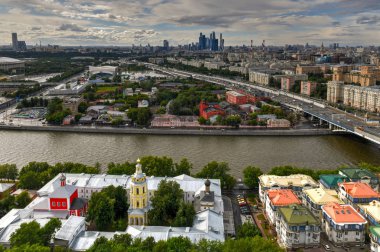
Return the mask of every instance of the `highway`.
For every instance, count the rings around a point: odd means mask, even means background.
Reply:
[[[192,77],[192,78],[217,84],[233,90],[241,90],[251,94],[254,94],[260,92],[265,95],[271,97],[272,100],[277,101],[286,106],[296,111],[302,112],[310,116],[313,120],[318,120],[320,124],[328,124],[331,130],[338,131],[345,131],[362,137],[380,146],[380,127],[375,127],[367,125],[366,120],[363,118],[345,112],[337,109],[330,106],[324,101],[303,96],[265,86],[256,85],[248,82],[232,80],[232,79],[213,76],[200,74],[161,67],[150,63],[144,63],[149,67],[167,74],[184,77]]]

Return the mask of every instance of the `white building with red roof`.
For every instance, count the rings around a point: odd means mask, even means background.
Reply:
[[[326,233],[329,240],[338,245],[348,246],[353,245],[364,245],[365,241],[366,226],[367,222],[365,218],[350,205],[342,205],[335,203],[332,203],[322,206],[322,228]]]
[[[372,187],[365,183],[359,182],[345,182],[337,184],[339,185],[339,198],[346,203],[349,204],[353,206],[357,206],[357,204],[367,204],[375,200],[379,200],[379,193],[375,191]]]
[[[274,189],[272,190],[268,190],[266,193],[265,208],[268,219],[271,224],[277,226],[279,220],[278,207],[289,206],[287,205],[297,204],[301,204],[301,200],[297,197],[293,191],[289,189],[282,189],[278,190]]]

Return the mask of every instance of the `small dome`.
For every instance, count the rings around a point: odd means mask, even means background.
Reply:
[[[209,187],[211,184],[210,180],[208,178],[205,182],[205,186]]]

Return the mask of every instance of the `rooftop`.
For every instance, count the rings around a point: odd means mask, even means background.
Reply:
[[[358,205],[366,215],[370,215],[375,221],[380,222],[380,201],[373,201],[366,205]]]
[[[380,236],[380,227],[376,226],[370,226],[369,229],[371,233],[372,234],[378,238],[379,240]]]
[[[5,57],[0,57],[0,63],[23,63],[23,61],[13,58]]]
[[[269,199],[274,206],[285,206],[293,204],[301,204],[301,203],[300,199],[296,196],[292,190],[288,189],[283,189],[281,190],[268,190],[267,193]]]
[[[365,169],[353,168],[346,168],[340,170],[340,174],[347,177],[351,179],[361,179],[364,177],[373,178],[377,178],[375,174],[370,171]]]
[[[324,206],[322,206],[322,210],[329,216],[330,216],[335,223],[353,223],[364,224],[367,222],[363,216],[359,213],[350,205],[342,205],[335,203],[331,203]]]
[[[11,188],[11,187],[15,185],[14,183],[0,183],[0,193],[5,192]]]
[[[281,207],[279,208],[279,212],[280,214],[286,222],[287,224],[300,225],[315,225],[319,224],[319,222],[312,214],[307,208],[301,205],[293,205],[295,204],[287,206]]]
[[[293,175],[286,176],[268,175],[262,175],[259,177],[260,183],[262,186],[267,187],[271,187],[275,186],[284,187],[293,186],[302,187],[307,186],[318,187],[318,185],[310,176],[301,174],[297,174]]]
[[[343,200],[342,202],[338,197],[337,192],[334,190],[325,189],[321,188],[312,188],[314,189],[310,189],[304,190],[304,193],[309,196],[309,197],[314,203],[319,205],[323,205],[334,202],[336,203],[343,204]]]
[[[344,183],[340,183],[339,185],[344,188],[345,191],[351,196],[355,198],[377,198],[379,197],[379,193],[372,189],[368,184],[360,182],[342,182]]]
[[[344,176],[343,176],[339,174],[327,174],[325,175],[320,175],[320,181],[327,185],[330,188],[334,188],[338,187],[338,183],[340,183],[344,181]]]
[[[84,227],[85,223],[85,219],[84,217],[70,216],[66,222],[60,228],[55,235],[55,239],[57,239],[69,241],[73,240],[76,234],[78,234],[80,229]]]

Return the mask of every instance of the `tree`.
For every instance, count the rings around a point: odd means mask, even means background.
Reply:
[[[180,227],[190,227],[193,225],[194,217],[196,213],[192,204],[188,204],[184,202],[182,202],[179,209],[177,214],[174,220],[174,222],[173,226]]]
[[[201,178],[207,178],[220,179],[221,183],[221,187],[224,189],[232,189],[235,184],[236,184],[236,180],[232,176],[227,173],[230,169],[227,163],[223,162],[217,163],[219,162],[213,161],[204,166],[202,170],[196,174],[196,177]]]
[[[240,125],[241,121],[241,119],[239,115],[231,115],[227,117],[226,120],[226,124],[230,126],[237,127]]]
[[[105,197],[100,199],[95,207],[93,206],[91,207],[95,208],[95,215],[94,220],[96,227],[100,230],[106,230],[112,223],[114,219],[114,206],[115,200],[110,199],[109,197]]]
[[[110,198],[115,200],[114,207],[115,218],[117,219],[124,218],[126,215],[128,210],[129,204],[128,206],[127,191],[121,186],[115,187],[112,185],[108,187],[103,189],[102,192]]]
[[[175,237],[169,238],[166,242],[168,251],[185,252],[186,252],[192,248],[193,246],[189,238],[180,236],[181,237]]]
[[[44,227],[40,229],[40,236],[42,240],[43,245],[47,246],[50,244],[51,240],[54,236],[55,232],[60,228],[62,223],[61,222],[60,220],[56,218],[53,218],[49,220],[49,221]]]
[[[16,203],[17,208],[25,208],[31,201],[31,199],[28,192],[26,191],[23,192],[16,196],[15,201],[15,205]]]
[[[203,252],[222,252],[223,247],[223,243],[219,241],[213,241],[205,239],[203,239],[199,241],[199,242],[194,250],[194,251]]]
[[[277,243],[271,240],[268,240],[258,236],[253,237],[255,238],[245,238],[234,240],[227,240],[224,244],[223,248],[223,252],[233,252],[237,251],[237,247],[239,252],[253,252],[251,251],[260,252],[284,252],[284,250],[279,247]]]
[[[146,156],[141,158],[141,164],[143,168],[143,171],[149,176],[171,176],[175,175],[175,171],[173,159],[165,156],[161,157],[153,156]]]
[[[88,107],[88,103],[86,102],[81,102],[78,106],[78,112],[83,114],[87,112],[86,111]]]
[[[19,183],[19,187],[25,189],[30,189],[35,190],[39,189],[44,185],[40,178],[39,177],[38,173],[32,171],[28,171],[28,172],[21,174],[19,178],[20,179]]]
[[[204,117],[200,117],[199,116],[198,121],[200,125],[205,125],[207,121]]]
[[[138,125],[146,125],[148,124],[150,119],[152,115],[149,108],[139,108],[138,110],[137,119],[136,121]]]
[[[241,226],[238,228],[237,233],[237,238],[253,237],[257,236],[261,236],[261,233],[257,226],[251,223],[246,222]]]
[[[180,187],[179,184],[174,181],[170,181],[162,180],[159,184],[157,190],[154,195],[151,199],[151,203],[152,209],[148,212],[148,216],[150,225],[159,226],[166,226],[172,224],[176,216],[181,204],[183,200],[183,191]]]
[[[244,180],[243,180],[245,185],[252,189],[258,187],[258,177],[264,173],[259,168],[251,166],[248,166],[243,170]]]
[[[116,175],[124,175],[122,174],[130,175],[134,173],[135,171],[135,164],[133,163],[126,162],[122,164],[116,164],[112,162],[113,163],[109,163],[108,166],[107,174]]]
[[[182,158],[184,159],[181,159],[180,163],[176,163],[175,166],[175,171],[176,175],[181,175],[183,174],[190,175],[190,171],[191,171],[193,167],[192,163],[189,162],[187,158]]]
[[[17,178],[18,174],[18,172],[17,168],[15,164],[3,164],[5,165],[0,165],[0,179],[2,179],[13,180],[13,181]]]
[[[57,219],[51,219],[42,229],[40,224],[34,221],[27,223],[22,223],[19,229],[18,229],[11,235],[10,240],[12,247],[16,247],[21,246],[27,244],[34,245],[32,244],[41,245],[49,245],[52,237],[55,232],[61,225],[61,221]]]

